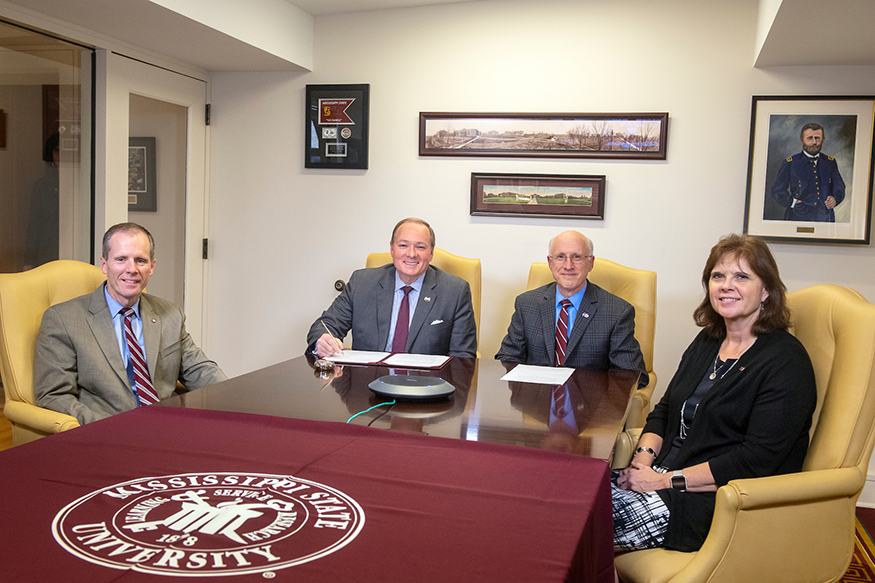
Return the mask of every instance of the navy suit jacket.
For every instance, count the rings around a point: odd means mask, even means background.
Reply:
[[[51,307],[44,313],[36,342],[34,364],[34,395],[38,406],[73,416],[83,424],[136,408],[138,404],[129,382],[102,283],[95,291]],[[173,395],[178,381],[191,390],[227,379],[221,369],[197,347],[185,329],[183,312],[176,304],[144,293],[140,297],[140,313],[143,323],[143,338],[148,369],[159,399],[165,399]]]
[[[466,281],[432,266],[428,266],[409,329],[406,349],[407,353],[475,357],[477,344],[470,287]],[[311,327],[307,336],[308,352],[312,352],[318,339],[325,333],[324,322],[334,335],[341,340],[352,330],[352,348],[356,350],[385,351],[391,324],[396,269],[391,263],[377,268],[368,268],[355,271],[344,289],[331,305]]]
[[[634,335],[634,307],[626,301],[604,290],[591,282],[587,282],[587,286],[567,343],[565,366],[576,368],[603,369],[616,368],[641,371],[640,384],[646,384],[648,377],[639,344]],[[507,333],[495,358],[499,360],[534,365],[553,366],[555,361],[556,295],[556,282],[520,294],[515,301],[515,310]]]
[[[832,157],[821,153],[817,165],[813,165],[804,153],[799,153],[786,159],[782,164],[772,188],[771,193],[775,200],[785,208],[784,220],[803,221],[835,222],[834,209],[827,209],[825,203],[827,196],[833,196],[837,206],[845,199],[845,184],[840,174],[836,160]]]

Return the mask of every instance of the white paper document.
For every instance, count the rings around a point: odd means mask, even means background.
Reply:
[[[448,356],[413,354],[409,353],[395,353],[384,360],[380,363],[385,366],[400,368],[440,368],[451,358]]]
[[[503,376],[500,380],[553,385],[562,385],[568,380],[574,371],[574,368],[560,367],[554,367],[527,365],[520,364]]]
[[[326,360],[341,364],[376,364],[390,354],[389,352],[363,351],[346,349],[340,354],[326,357]]]

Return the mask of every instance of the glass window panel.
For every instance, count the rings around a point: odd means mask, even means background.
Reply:
[[[0,20],[0,272],[15,272],[25,270],[55,259],[74,259],[90,262],[92,257],[91,231],[92,219],[92,106],[92,50]]]

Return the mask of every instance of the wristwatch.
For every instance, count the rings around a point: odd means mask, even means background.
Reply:
[[[681,491],[686,491],[687,485],[686,477],[683,475],[682,470],[674,470],[671,479],[671,488]]]

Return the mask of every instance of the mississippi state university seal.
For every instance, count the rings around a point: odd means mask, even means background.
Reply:
[[[71,553],[89,562],[113,568],[176,576],[221,576],[269,572],[319,559],[344,547],[360,533],[365,521],[363,510],[352,498],[329,486],[289,476],[264,474],[223,472],[219,473],[195,473],[138,479],[97,490],[71,503],[56,515],[52,527],[56,541]]]

